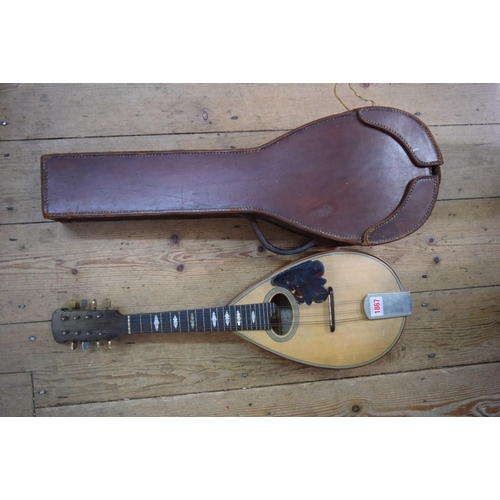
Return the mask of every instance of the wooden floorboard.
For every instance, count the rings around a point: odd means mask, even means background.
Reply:
[[[40,409],[38,415],[43,416],[69,416],[73,417],[96,416],[206,416],[227,417],[270,416],[280,417],[301,416],[444,416],[500,416],[500,362],[491,364],[413,372],[310,383],[282,385],[270,387],[149,399],[133,400]]]
[[[34,415],[34,407],[33,394],[32,377],[30,372],[22,372],[20,373],[0,373],[0,417],[30,417]]]
[[[22,84],[16,87],[6,87],[0,94],[2,101],[0,112],[9,124],[2,132],[1,140],[76,137],[106,137],[118,135],[148,135],[153,134],[269,130],[288,130],[321,117],[345,111],[331,84],[276,84],[272,85],[212,84],[145,85],[109,84]],[[464,85],[404,84],[376,85],[367,86],[354,85],[362,97],[375,100],[377,105],[397,107],[417,114],[429,125],[500,123],[499,95],[494,85],[472,84]],[[338,87],[338,94],[349,108],[363,107],[370,104],[360,99],[344,84]]]
[[[241,148],[261,145],[297,126],[345,109],[336,97],[333,84],[275,85],[134,85],[0,84],[0,115],[8,124],[0,128],[0,283],[0,414],[21,416],[132,415],[433,415],[498,415],[500,346],[500,95],[498,85],[468,84],[353,84],[353,88],[365,98],[415,113],[429,125],[446,158],[438,201],[428,221],[417,232],[397,242],[365,249],[389,263],[412,294],[413,312],[397,345],[378,361],[358,369],[332,370],[309,367],[280,358],[229,333],[134,337],[114,342],[111,349],[74,351],[53,341],[49,321],[53,310],[74,298],[109,299],[123,314],[223,305],[252,284],[298,257],[274,255],[262,249],[245,219],[178,220],[61,224],[42,218],[40,196],[40,156],[47,153]],[[277,246],[294,246],[304,238],[264,223],[264,231]],[[349,107],[366,106],[345,83],[338,85],[338,94]]]

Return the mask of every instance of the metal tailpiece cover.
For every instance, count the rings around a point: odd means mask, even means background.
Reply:
[[[377,293],[367,295],[364,301],[364,312],[368,319],[372,320],[408,316],[412,314],[412,306],[410,292],[392,292],[390,293]]]

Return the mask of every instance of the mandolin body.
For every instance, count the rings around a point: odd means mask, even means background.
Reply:
[[[364,311],[364,300],[369,295],[403,291],[402,286],[395,272],[386,264],[379,259],[365,253],[350,251],[334,251],[314,257],[309,257],[282,269],[256,284],[233,300],[230,305],[239,305],[270,301],[275,294],[287,294],[290,300],[293,317],[293,331],[281,336],[277,334],[271,329],[264,331],[236,331],[238,335],[263,348],[290,359],[310,365],[332,368],[352,368],[372,362],[384,355],[392,348],[399,338],[405,324],[406,316],[368,320]],[[299,268],[302,263],[318,261],[324,266],[324,287],[333,289],[334,299],[335,331],[330,330],[330,305],[328,299],[318,303],[312,302],[309,306],[305,301],[299,304],[293,292],[273,285],[273,279],[288,270],[292,271],[291,281],[293,281],[293,270]],[[303,283],[303,278],[299,277],[296,282]]]

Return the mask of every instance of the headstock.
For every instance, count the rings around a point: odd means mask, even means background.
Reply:
[[[72,301],[68,302],[69,307],[58,309],[53,313],[52,320],[52,332],[55,340],[59,343],[71,342],[71,348],[76,349],[78,342],[82,342],[82,348],[88,349],[91,342],[95,342],[98,349],[105,340],[110,348],[111,339],[115,339],[126,333],[126,317],[115,310],[109,309],[97,309],[97,305],[95,300],[91,301],[92,307],[87,309],[88,302],[85,299],[80,302]],[[110,303],[108,300],[103,306],[109,307]]]

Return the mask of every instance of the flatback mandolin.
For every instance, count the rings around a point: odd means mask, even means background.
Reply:
[[[73,348],[78,341],[96,341],[97,347],[104,341],[141,333],[204,332],[230,331],[263,348],[289,359],[310,365],[332,368],[345,368],[361,366],[380,358],[392,348],[401,334],[407,316],[411,314],[410,292],[404,292],[399,279],[391,268],[376,257],[357,251],[335,251],[306,258],[283,268],[249,288],[224,307],[125,315],[111,309],[93,310],[58,309],[52,315],[52,329],[55,340],[60,343],[71,342]]]

